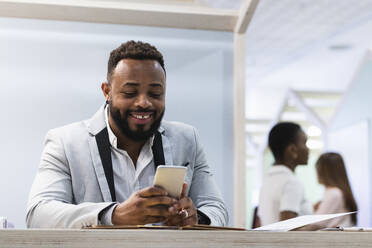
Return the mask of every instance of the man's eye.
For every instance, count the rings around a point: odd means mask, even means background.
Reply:
[[[160,98],[162,95],[162,93],[152,92],[154,93],[149,93],[150,96],[156,98]]]
[[[127,97],[134,97],[136,94],[136,92],[123,92],[123,94]]]

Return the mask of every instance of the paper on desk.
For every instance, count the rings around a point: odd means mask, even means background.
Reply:
[[[330,214],[320,215],[306,215],[282,221],[271,224],[257,228],[256,228],[252,230],[263,231],[283,231],[283,232],[292,230],[306,225],[338,217],[354,213],[356,212],[347,212],[345,213]]]

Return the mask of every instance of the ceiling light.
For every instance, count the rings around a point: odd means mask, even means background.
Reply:
[[[310,126],[309,126],[306,132],[309,137],[314,137],[321,136],[322,132],[321,129],[316,126],[312,125]]]

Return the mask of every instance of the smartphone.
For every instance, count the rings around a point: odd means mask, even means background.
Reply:
[[[159,165],[157,168],[154,179],[154,186],[159,186],[165,189],[171,197],[179,198],[181,195],[183,185],[185,176],[186,174],[187,168],[182,166],[173,166]]]

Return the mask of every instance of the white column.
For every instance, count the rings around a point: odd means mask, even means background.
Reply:
[[[239,227],[246,227],[246,174],[245,161],[246,155],[245,132],[245,33],[234,33],[234,110],[234,226]]]

